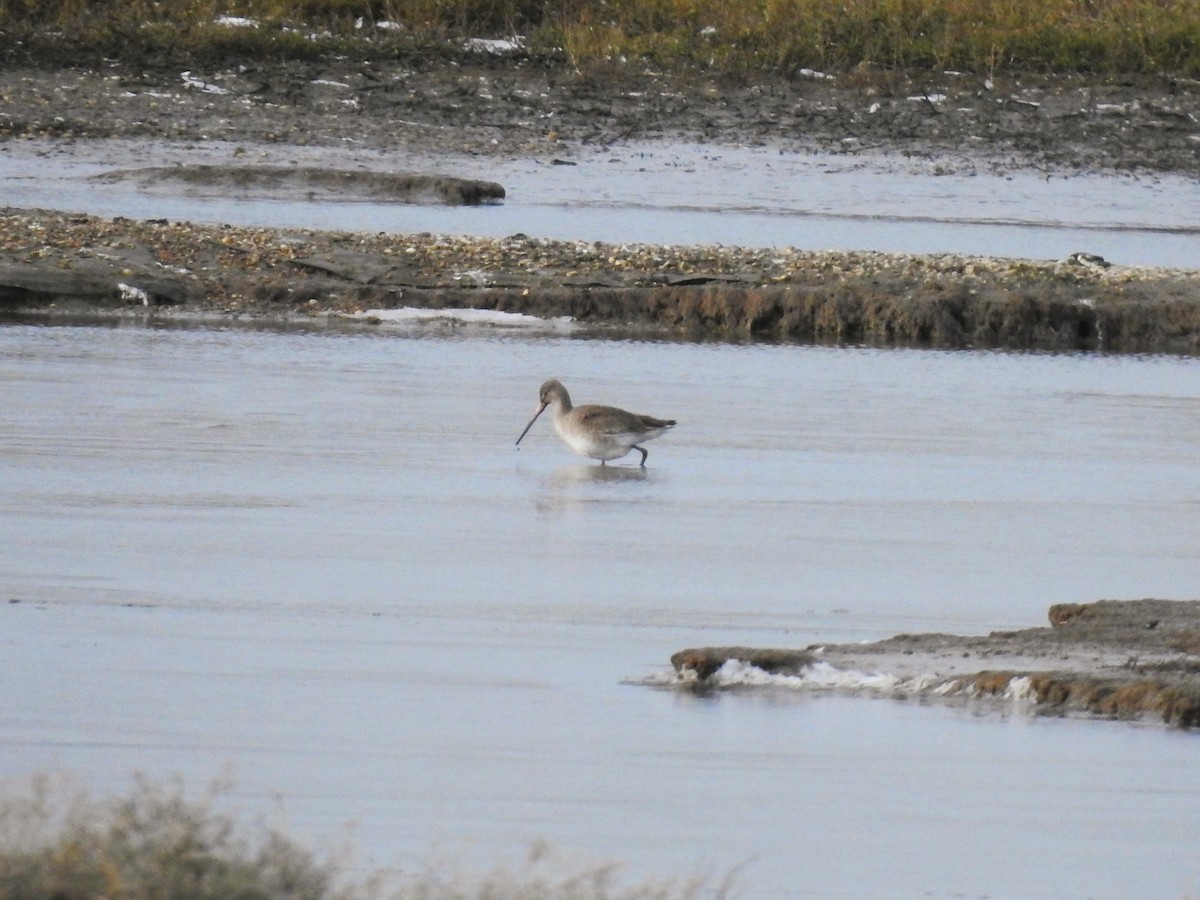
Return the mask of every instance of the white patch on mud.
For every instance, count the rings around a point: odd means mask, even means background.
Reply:
[[[454,328],[465,327],[539,330],[562,332],[571,330],[575,322],[569,317],[542,318],[530,315],[489,310],[463,308],[447,309],[422,309],[405,307],[396,309],[377,309],[345,314],[347,318],[379,321],[383,323],[402,325],[437,326]]]

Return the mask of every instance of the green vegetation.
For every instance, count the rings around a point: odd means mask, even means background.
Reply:
[[[544,846],[533,847],[526,865],[514,873],[502,869],[478,878],[455,872],[452,865],[435,867],[393,886],[377,875],[360,884],[347,884],[341,867],[334,861],[322,861],[283,834],[266,828],[246,829],[233,817],[214,809],[220,791],[212,791],[202,800],[188,801],[180,783],[162,784],[140,779],[129,796],[98,802],[67,782],[39,776],[23,789],[0,796],[0,900],[311,900],[697,900],[702,897],[719,900],[729,894],[729,884],[710,887],[700,878],[680,885],[655,882],[629,887],[618,887],[612,865],[561,874],[554,873],[552,855]]]
[[[1074,71],[1095,74],[1200,74],[1200,3],[1190,0],[751,0],[0,0],[0,35],[5,43],[48,55],[66,46],[124,57],[317,57],[329,53],[387,56],[459,52],[464,38],[523,35],[528,56],[586,68],[616,60],[643,60],[664,67],[698,67],[717,72],[788,74],[804,67],[836,72],[867,66],[916,70],[950,68],[981,73]],[[222,15],[250,18],[256,25],[238,27],[217,22]]]

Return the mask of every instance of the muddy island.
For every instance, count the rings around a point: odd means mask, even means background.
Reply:
[[[1109,266],[1081,257],[1052,262],[932,255],[609,244],[529,238],[523,235],[494,239],[253,229],[153,220],[108,219],[44,210],[0,209],[0,314],[12,316],[97,316],[175,320],[379,323],[369,312],[404,307],[488,310],[570,320],[580,328],[656,337],[785,340],[887,345],[1191,353],[1200,350],[1200,271]]]
[[[746,689],[750,685],[836,690],[906,698],[979,699],[997,706],[1008,703],[1028,704],[1039,715],[1081,715],[1118,720],[1156,719],[1179,728],[1200,727],[1200,601],[1143,600],[1053,605],[1049,610],[1049,626],[975,636],[940,634],[902,634],[873,643],[814,645],[799,649],[716,647],[684,649],[670,657],[678,684],[699,691]],[[764,680],[763,675],[782,676],[782,681]]]

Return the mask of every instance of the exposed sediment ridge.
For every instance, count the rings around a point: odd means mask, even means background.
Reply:
[[[37,210],[0,209],[0,313],[170,315],[184,313],[239,318],[312,320],[398,307],[483,309],[548,317],[569,317],[581,326],[700,338],[784,340],[951,347],[1194,353],[1200,350],[1200,271],[1111,266],[1082,257],[1053,262],[955,256],[691,246],[623,245],[536,239],[521,235],[498,239],[239,228],[153,220],[139,221]]]
[[[395,202],[458,205],[479,205],[499,201],[505,197],[505,189],[497,183],[483,180],[409,173],[348,171],[308,166],[254,166],[180,165],[113,170],[94,176],[93,180],[108,183],[132,182],[145,192],[175,193],[188,191],[259,196],[289,196],[289,192],[301,191],[308,200],[384,199]]]
[[[1139,600],[1056,605],[1049,608],[1050,626],[978,636],[959,636],[943,634],[900,635],[869,644],[814,645],[801,649],[770,649],[739,647],[690,648],[671,655],[675,684],[703,691],[762,685],[803,689],[862,691],[898,697],[968,697],[1029,703],[1039,714],[1073,714],[1125,720],[1156,719],[1175,727],[1200,727],[1200,601]]]

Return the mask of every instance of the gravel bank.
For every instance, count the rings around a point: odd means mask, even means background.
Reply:
[[[437,309],[470,308],[572,319],[580,327],[678,337],[852,342],[885,345],[1193,352],[1200,350],[1200,272],[1111,266],[1083,258],[1051,263],[978,258],[687,246],[615,245],[512,237],[501,240],[236,228],[161,221],[110,220],[48,211],[0,209],[0,310],[9,314],[150,316],[162,319],[204,316],[226,320],[354,321],[378,323],[365,312],[406,307]]]

